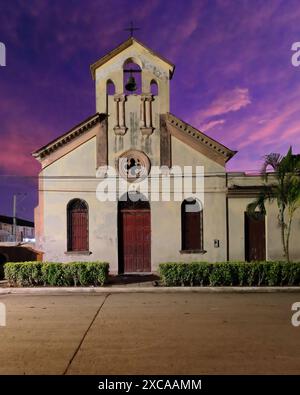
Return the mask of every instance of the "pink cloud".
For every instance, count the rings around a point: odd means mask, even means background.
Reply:
[[[298,102],[289,102],[288,105],[284,106],[279,113],[270,120],[256,126],[239,144],[239,149],[241,149],[260,141],[271,142],[274,138],[274,142],[280,140],[284,141],[288,137],[294,134],[296,130],[300,130],[299,122],[293,119],[293,116],[296,116],[299,111],[299,106]],[[296,122],[296,125],[293,123]]]
[[[11,175],[22,175],[29,176],[36,175],[40,167],[37,161],[29,154],[36,148],[37,134],[30,134],[35,130],[39,130],[42,134],[45,130],[41,124],[38,128],[35,123],[35,129],[28,128],[27,130],[26,126],[34,126],[32,122],[25,121],[26,128],[28,133],[22,133],[20,129],[16,124],[7,130],[8,134],[6,138],[2,138],[1,145],[1,173]]]
[[[225,123],[226,121],[223,119],[218,119],[220,120],[216,120],[210,121],[201,125],[200,129],[204,131],[207,131],[219,125],[221,125]]]
[[[249,90],[246,88],[234,88],[234,89],[223,93],[216,99],[205,109],[198,112],[197,116],[204,119],[237,111],[244,107],[245,107],[251,103],[251,100],[249,94]]]

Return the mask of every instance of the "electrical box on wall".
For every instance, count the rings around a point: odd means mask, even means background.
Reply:
[[[219,248],[220,244],[219,240],[218,239],[214,239],[214,246],[215,248]]]

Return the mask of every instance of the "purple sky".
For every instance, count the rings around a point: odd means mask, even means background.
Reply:
[[[19,196],[18,216],[31,219],[36,201],[36,177],[40,166],[29,154],[95,112],[94,86],[89,71],[89,65],[129,37],[123,30],[131,20],[142,29],[135,34],[137,38],[176,64],[175,74],[171,82],[171,112],[202,130],[230,148],[240,151],[228,164],[228,170],[258,170],[264,154],[272,152],[285,153],[291,144],[295,152],[300,152],[300,67],[293,67],[291,63],[291,44],[300,40],[300,0],[205,0],[81,0],[52,0],[8,1],[0,0],[0,41],[7,46],[7,67],[0,67],[0,214],[12,214],[12,193],[27,193],[26,197]]]

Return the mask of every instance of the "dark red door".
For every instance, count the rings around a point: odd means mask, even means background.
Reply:
[[[87,243],[88,237],[88,229],[87,216],[85,211],[75,210],[71,212],[71,242],[72,250],[75,251],[86,251],[88,248],[88,241]]]
[[[202,248],[201,231],[201,221],[202,211],[200,212],[188,212],[184,213],[183,224],[182,223],[183,229],[183,250],[196,250]]]
[[[119,234],[121,238],[120,258],[122,262],[122,267],[121,271],[125,273],[151,272],[151,225],[150,210],[144,209],[139,210],[137,209],[123,209],[121,212],[120,224],[121,228]]]
[[[254,216],[250,216],[245,212],[245,257],[246,261],[262,261],[266,259],[265,236],[265,216],[258,213]]]

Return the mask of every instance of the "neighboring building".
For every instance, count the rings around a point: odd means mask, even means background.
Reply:
[[[35,152],[34,156],[42,165],[39,182],[39,204],[35,211],[36,237],[36,248],[43,252],[45,261],[109,261],[111,272],[147,272],[156,271],[160,262],[175,261],[212,261],[270,259],[282,259],[282,250],[275,203],[267,206],[267,215],[254,221],[245,214],[247,205],[259,192],[263,181],[257,176],[247,176],[243,173],[226,173],[226,162],[236,153],[170,113],[170,81],[174,72],[174,65],[135,39],[131,38],[91,66],[92,77],[95,81],[96,113],[63,135]],[[152,189],[149,201],[124,201],[124,190],[115,185],[115,181],[127,179],[132,191],[145,179],[148,186],[155,178],[161,183],[165,176],[154,173],[155,166],[164,166],[164,174],[168,173],[168,169],[192,167],[192,174],[182,177],[172,176],[170,201],[164,201],[160,191],[156,200]],[[299,226],[299,213],[295,219],[291,242],[291,259],[300,259]],[[119,196],[117,200],[103,201],[95,193],[104,182],[115,188]],[[202,199],[195,195],[196,166],[204,166],[204,191]],[[176,181],[183,180],[189,186],[189,180],[193,180],[181,201],[175,201]],[[116,178],[108,167],[117,171]]]
[[[43,256],[40,252],[33,249],[32,246],[23,244],[17,245],[13,243],[0,243],[0,280],[3,280],[4,276],[4,266],[6,262],[20,262],[37,261],[41,261]]]
[[[13,242],[18,242],[18,243],[26,241],[26,242],[30,241],[34,241],[35,234],[34,233],[34,223],[30,221],[24,220],[16,217],[16,237],[14,236],[13,221],[13,217],[5,216],[0,214],[0,243]]]
[[[0,215],[0,280],[2,280],[4,275],[4,264],[11,261],[16,262],[29,261],[42,260],[42,254],[32,248],[35,241],[34,222],[29,221],[18,218],[16,218],[16,238],[14,234],[13,217]]]

